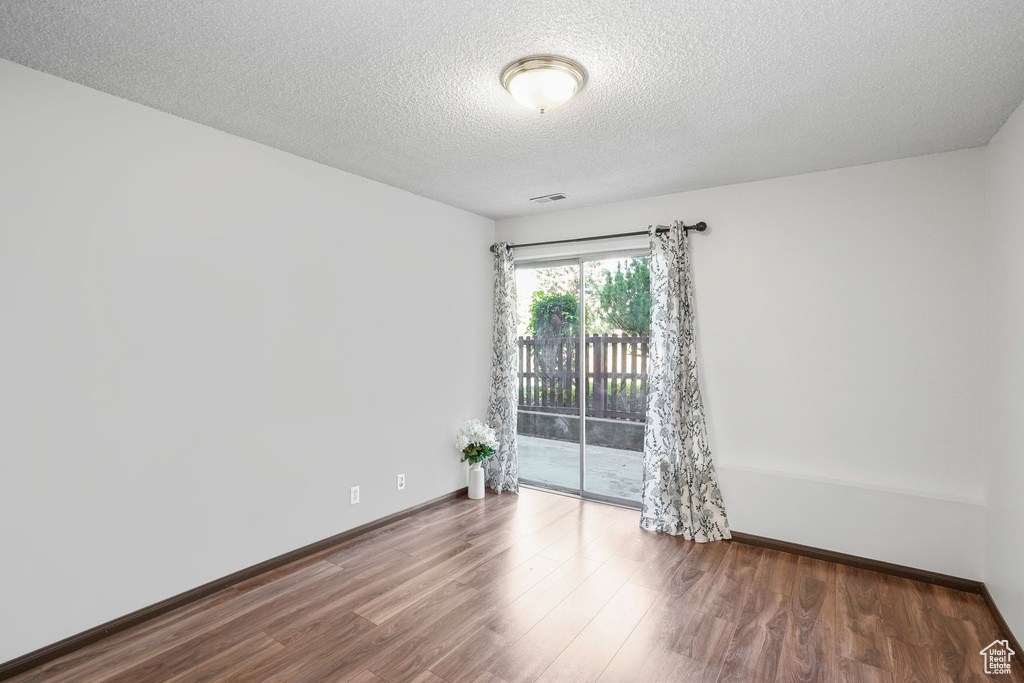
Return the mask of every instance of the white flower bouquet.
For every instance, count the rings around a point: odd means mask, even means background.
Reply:
[[[461,461],[474,464],[490,459],[498,445],[497,437],[494,429],[477,419],[470,419],[458,431],[455,441],[455,446],[463,455]]]

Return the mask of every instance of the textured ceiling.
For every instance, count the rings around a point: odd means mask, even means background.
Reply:
[[[490,217],[507,217],[982,145],[988,141],[1024,97],[1024,0],[698,0],[598,1],[364,0],[4,0],[0,5],[0,57]],[[575,99],[542,117],[516,104],[498,83],[501,69],[515,58],[551,52],[578,60],[588,73],[588,83]],[[569,200],[534,206],[528,197],[564,191]]]

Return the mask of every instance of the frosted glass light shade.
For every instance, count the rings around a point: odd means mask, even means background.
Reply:
[[[563,58],[548,56],[527,58],[516,62],[505,69],[502,74],[502,83],[516,101],[528,108],[538,111],[542,114],[565,103],[582,87],[585,78],[582,69],[575,63]]]

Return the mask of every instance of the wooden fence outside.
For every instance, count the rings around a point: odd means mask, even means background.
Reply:
[[[645,420],[646,410],[649,337],[634,335],[596,335],[586,335],[587,392],[586,403],[588,416],[620,419],[641,422]],[[575,337],[541,337],[521,336],[518,340],[519,392],[519,409],[556,414],[579,415],[579,339]]]

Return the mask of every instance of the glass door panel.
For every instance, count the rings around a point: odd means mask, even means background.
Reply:
[[[650,282],[648,256],[606,258],[584,262],[586,313],[586,356],[588,395],[586,417],[584,476],[581,488],[584,495],[632,504],[640,503],[647,390],[647,366],[650,326]]]
[[[529,265],[516,267],[518,329],[517,334],[518,366],[518,438],[519,476],[521,482],[578,494],[581,490],[581,414],[579,401],[580,277],[581,265],[577,259],[570,263]]]

